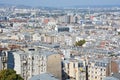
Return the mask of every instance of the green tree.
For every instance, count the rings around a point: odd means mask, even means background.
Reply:
[[[75,46],[83,46],[84,43],[85,45],[86,41],[85,40],[82,40],[75,42]]]
[[[118,35],[120,35],[120,32],[118,32]]]
[[[11,69],[4,69],[6,70],[1,70],[0,73],[0,80],[25,80],[19,75],[15,73],[17,72]]]

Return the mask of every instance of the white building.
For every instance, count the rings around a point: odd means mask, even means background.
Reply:
[[[86,75],[85,71],[84,66],[82,61],[74,59],[66,59],[68,60],[64,60],[63,63],[63,70],[65,74],[66,72],[67,75],[64,74],[64,79],[62,80],[68,80],[66,79],[75,80],[85,80],[86,78],[86,77],[85,73]]]
[[[16,73],[21,75],[24,79],[25,80],[29,80],[32,76],[40,74],[47,72],[51,73],[52,74],[56,77],[60,79],[61,79],[61,59],[60,54],[58,54],[54,52],[43,50],[29,49],[27,49],[23,51],[22,50],[14,51],[12,53],[13,57],[14,55],[13,59],[13,63],[12,61],[7,64],[12,65],[10,64],[14,65],[13,68],[16,72]]]
[[[37,33],[36,32],[33,36],[33,41],[41,41],[41,34]]]

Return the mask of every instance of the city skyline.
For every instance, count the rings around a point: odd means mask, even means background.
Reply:
[[[87,2],[86,0],[82,1],[64,0],[50,0],[39,1],[37,0],[33,1],[29,0],[4,0],[0,2],[0,80],[109,80],[120,80],[120,7],[118,0],[114,1],[110,0],[108,5],[108,0],[102,1],[104,0],[92,0]]]
[[[120,0],[88,0],[90,1],[86,0],[34,0],[36,1],[30,0],[11,0],[13,1],[9,0],[0,0],[0,4],[7,4],[22,5],[32,6],[35,7],[40,6],[55,7],[64,7],[79,6],[95,6],[93,5],[97,6],[96,5],[100,6],[111,5],[119,5],[120,1]]]

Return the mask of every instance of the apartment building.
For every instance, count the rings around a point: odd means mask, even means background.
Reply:
[[[64,77],[63,75],[63,80],[65,79],[76,80],[85,80],[86,78],[85,79],[86,74],[84,66],[82,61],[81,61],[74,59],[67,59],[69,60],[64,60],[63,63],[63,71]],[[65,74],[66,74],[66,75],[65,76]]]
[[[112,61],[109,59],[97,59],[93,61],[89,61],[88,68],[88,70],[89,80],[102,80],[106,77],[112,75],[114,73],[118,73],[119,69],[119,68],[118,64],[114,61]]]
[[[52,74],[59,79],[61,79],[61,59],[60,54],[58,54],[55,52],[54,52],[47,50],[41,50],[40,48],[40,50],[32,48],[33,49],[29,49],[23,50],[25,51],[19,50],[13,51],[9,53],[9,56],[12,56],[11,59],[8,64],[9,68],[13,68],[16,72],[16,73],[21,75],[24,79],[25,80],[29,80],[32,76],[48,72]]]

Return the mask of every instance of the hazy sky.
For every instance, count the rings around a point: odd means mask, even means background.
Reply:
[[[87,6],[92,5],[120,5],[120,0],[0,0],[1,5],[3,3],[7,4],[5,3],[10,4],[20,4],[34,6],[49,6],[56,7],[56,6],[58,7],[63,6],[61,7],[66,6],[73,6],[78,5],[76,6],[80,5],[78,6],[85,5],[89,5]]]

